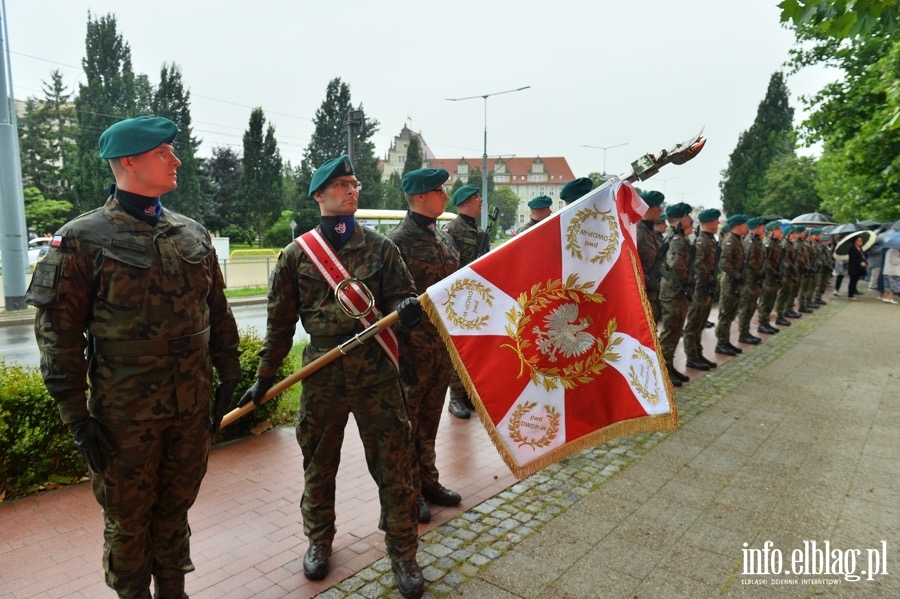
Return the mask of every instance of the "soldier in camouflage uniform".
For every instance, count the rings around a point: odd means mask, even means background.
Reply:
[[[213,429],[218,427],[240,375],[237,327],[224,295],[224,284],[209,233],[195,221],[161,207],[160,196],[177,188],[176,168],[181,164],[170,145],[179,130],[172,121],[155,116],[119,121],[100,136],[100,157],[108,160],[117,183],[103,207],[71,220],[56,233],[47,254],[36,266],[26,300],[37,309],[35,328],[44,382],[89,466],[94,495],[102,508],[105,521],[103,563],[107,583],[122,598],[150,599],[151,576],[159,599],[183,599],[185,573],[195,570],[190,558],[188,514],[206,471],[210,436],[210,404],[214,364],[223,382],[216,390]]]
[[[687,367],[705,371],[716,367],[717,363],[704,357],[701,338],[711,311],[713,300],[716,293],[719,252],[718,245],[714,235],[718,228],[721,212],[716,209],[707,209],[700,212],[698,216],[700,230],[694,241],[694,262],[693,266],[694,284],[692,299],[687,315],[684,331],[684,348],[687,358]]]
[[[660,286],[660,300],[662,308],[662,330],[659,336],[660,345],[672,386],[679,387],[690,378],[674,368],[674,355],[678,342],[682,335],[685,320],[691,300],[692,279],[691,274],[692,252],[687,236],[692,232],[690,212],[691,206],[684,203],[679,203],[666,208],[666,215],[672,230],[671,240],[667,253]]]
[[[641,191],[639,195],[649,207],[636,227],[637,233],[637,248],[642,267],[646,292],[653,312],[654,321],[658,323],[662,311],[659,299],[659,293],[662,263],[665,259],[668,248],[663,249],[664,244],[663,236],[656,231],[655,227],[662,212],[663,194],[657,191]]]
[[[443,227],[453,241],[459,252],[460,258],[460,267],[466,266],[476,258],[481,239],[485,233],[479,226],[476,219],[481,215],[483,201],[476,185],[466,185],[461,187],[454,193],[451,202],[457,209],[458,216]],[[457,418],[468,419],[475,408],[458,375],[452,368],[451,377],[449,388],[450,399],[448,406],[449,412]]]
[[[764,235],[765,220],[761,217],[753,217],[747,220],[748,235],[743,242],[745,254],[745,266],[743,272],[743,282],[740,300],[739,315],[739,342],[754,345],[761,343],[761,338],[755,336],[750,333],[750,322],[752,317],[757,310],[757,302],[761,294],[764,277],[764,270],[765,250],[762,239]]]
[[[799,318],[801,315],[793,311],[793,298],[797,275],[797,255],[796,240],[798,233],[797,227],[788,224],[781,227],[788,236],[782,241],[783,249],[781,268],[781,286],[777,294],[775,307],[777,315],[775,323],[781,326],[790,326],[791,322],[787,318]]]
[[[766,234],[763,284],[758,304],[758,332],[765,334],[777,334],[780,330],[770,325],[771,314],[775,305],[776,297],[781,284],[781,266],[783,247],[781,242],[783,235],[781,224],[777,221],[773,221],[765,225]]]
[[[301,506],[305,533],[310,543],[303,562],[304,576],[315,581],[327,576],[335,529],[335,482],[340,460],[343,437],[349,414],[353,413],[365,451],[368,468],[379,489],[381,512],[379,524],[402,596],[419,597],[425,584],[416,560],[417,534],[415,499],[410,475],[412,444],[409,420],[396,367],[387,352],[376,342],[366,342],[303,380],[296,436],[303,454],[304,488]],[[350,275],[364,282],[382,315],[397,310],[402,329],[416,326],[421,319],[421,307],[413,296],[414,283],[395,245],[382,235],[358,224],[353,216],[358,207],[359,184],[348,156],[340,156],[321,165],[313,174],[308,195],[318,203],[321,217],[317,230]],[[239,401],[238,406],[262,399],[273,383],[278,370],[292,346],[298,315],[311,340],[302,353],[304,366],[363,330],[363,325],[338,307],[333,290],[298,241],[282,249],[274,269],[268,300],[267,332],[255,383]]]
[[[530,211],[530,218],[529,222],[523,224],[515,233],[520,234],[551,215],[552,198],[542,195],[531,199],[528,203]]]
[[[811,232],[804,227],[799,238],[799,245],[801,250],[803,269],[799,280],[797,297],[799,309],[797,310],[802,313],[812,313],[817,306],[811,306],[813,288],[816,276],[815,265],[815,260],[817,251],[813,244],[809,238]]]
[[[426,501],[443,506],[454,506],[460,503],[462,497],[457,492],[447,489],[440,484],[436,465],[435,442],[447,389],[453,368],[448,351],[435,326],[426,319],[419,328],[401,336],[401,351],[411,358],[405,364],[404,387],[409,407],[414,446],[412,472],[413,486],[416,491],[419,521],[428,522],[431,515]],[[415,282],[416,291],[423,294],[428,287],[457,271],[460,264],[460,255],[450,236],[436,226],[436,219],[443,211],[447,198],[443,185],[450,176],[445,169],[418,169],[407,173],[402,180],[402,187],[410,208],[405,219],[387,234],[398,247]]]
[[[831,250],[831,245],[830,236],[824,234],[822,229],[818,229],[817,240],[817,246],[818,250],[817,259],[818,271],[814,294],[814,303],[820,306],[828,304],[822,298],[826,287],[831,277],[832,271],[834,267],[834,259]]]
[[[723,239],[719,265],[719,270],[721,277],[718,322],[715,330],[717,341],[715,352],[719,354],[733,356],[743,351],[730,343],[730,328],[738,310],[743,277],[743,269],[745,261],[745,253],[742,242],[742,237],[747,231],[747,217],[741,213],[728,217],[729,234]]]

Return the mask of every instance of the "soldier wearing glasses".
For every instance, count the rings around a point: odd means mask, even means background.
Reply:
[[[440,506],[454,506],[460,503],[461,497],[458,493],[441,486],[436,466],[435,441],[448,386],[453,368],[449,354],[435,326],[426,319],[419,327],[401,335],[401,370],[413,434],[413,486],[417,492],[418,518],[420,522],[428,522],[431,516],[427,501]],[[397,245],[415,282],[416,292],[423,293],[430,286],[455,272],[460,267],[460,254],[449,234],[436,226],[436,220],[443,212],[447,199],[443,186],[450,176],[445,169],[417,169],[403,176],[402,187],[410,208],[404,220],[386,235]]]
[[[327,576],[335,529],[335,484],[344,432],[350,412],[354,416],[365,451],[368,468],[379,489],[381,508],[379,528],[385,531],[385,542],[400,592],[405,597],[421,597],[425,583],[416,559],[417,541],[416,504],[410,476],[412,447],[409,419],[404,403],[397,370],[388,352],[376,342],[364,343],[303,380],[296,436],[303,454],[305,484],[301,505],[304,529],[310,544],[303,561],[304,576],[315,581]],[[316,230],[352,277],[361,281],[383,315],[397,310],[401,327],[415,327],[421,319],[421,308],[413,296],[413,281],[396,247],[387,238],[355,222],[360,187],[348,156],[340,156],[321,165],[313,174],[308,193],[319,205],[321,220]],[[267,332],[255,383],[239,401],[238,406],[261,400],[274,382],[277,371],[291,348],[298,316],[311,339],[302,356],[306,365],[361,331],[364,326],[337,305],[335,293],[310,255],[300,246],[303,236],[283,249],[275,266],[268,302]]]

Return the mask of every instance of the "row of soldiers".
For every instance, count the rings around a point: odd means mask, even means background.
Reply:
[[[714,208],[699,212],[696,224],[691,216],[692,206],[682,202],[663,208],[664,195],[657,191],[641,191],[640,195],[649,208],[637,228],[637,246],[645,277],[645,285],[655,319],[660,325],[660,346],[673,386],[680,386],[690,378],[674,367],[674,352],[682,336],[687,367],[699,370],[714,369],[718,363],[703,356],[701,335],[704,328],[715,326],[716,354],[732,356],[742,353],[742,349],[731,343],[731,324],[738,318],[739,343],[757,345],[763,339],[752,334],[750,328],[752,316],[758,312],[758,333],[773,335],[779,332],[775,325],[790,326],[792,321],[826,304],[822,297],[834,265],[829,240],[820,229],[738,214],[729,216],[720,231],[721,212]],[[715,300],[719,303],[718,323],[708,321]]]

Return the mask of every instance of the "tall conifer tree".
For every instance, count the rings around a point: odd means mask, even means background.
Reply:
[[[282,211],[282,162],[275,138],[275,130],[273,125],[269,124],[264,135],[265,119],[263,110],[260,106],[251,112],[248,128],[243,137],[243,156],[235,218],[242,214],[247,220],[247,225],[256,232],[260,245],[262,241],[265,229],[275,223]]]

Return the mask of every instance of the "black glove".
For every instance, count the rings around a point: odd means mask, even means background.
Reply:
[[[211,423],[211,433],[216,433],[219,429],[223,418],[231,405],[233,400],[233,396],[237,382],[235,381],[223,381],[216,387],[213,411],[213,417]]]
[[[417,326],[421,321],[423,311],[416,297],[412,297],[402,300],[397,308],[400,324],[407,329]]]
[[[245,392],[238,402],[237,407],[242,407],[251,401],[256,407],[260,407],[260,400],[265,396],[267,392],[273,385],[275,381],[275,377],[259,377],[255,383]]]
[[[91,471],[98,473],[103,472],[109,464],[111,457],[115,455],[114,448],[104,433],[100,424],[95,418],[89,416],[67,424],[76,446],[87,463]]]

